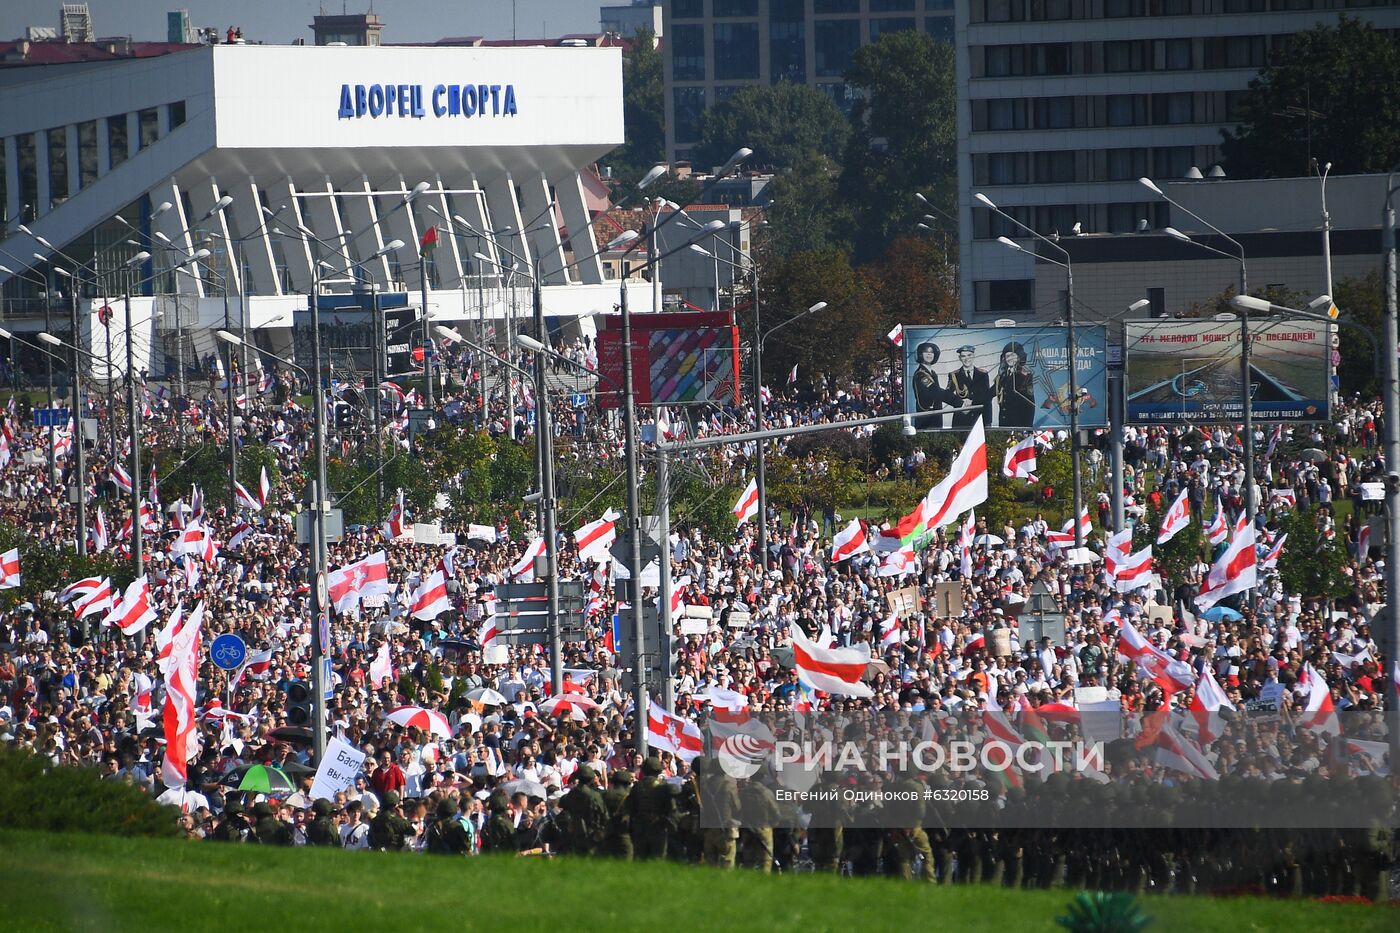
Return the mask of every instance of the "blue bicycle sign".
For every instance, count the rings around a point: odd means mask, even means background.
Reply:
[[[212,641],[210,648],[210,658],[217,667],[226,671],[235,670],[243,664],[247,654],[246,646],[242,639],[236,634],[228,633],[219,636]]]

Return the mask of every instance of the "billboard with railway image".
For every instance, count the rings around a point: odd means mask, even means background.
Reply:
[[[1128,423],[1164,423],[1238,421],[1242,419],[1241,329],[1239,321],[1175,320],[1126,322],[1124,344],[1126,415]],[[1328,325],[1319,321],[1271,319],[1251,320],[1250,389],[1252,417],[1257,420],[1307,422],[1329,419]]]

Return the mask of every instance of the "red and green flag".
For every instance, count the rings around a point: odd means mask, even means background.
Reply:
[[[420,240],[420,254],[425,256],[438,245],[438,235],[436,226],[430,226],[424,233]]]

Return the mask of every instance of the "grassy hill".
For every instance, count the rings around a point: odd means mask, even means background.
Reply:
[[[658,928],[774,931],[951,929],[961,931],[1052,930],[1070,895],[1065,892],[1019,892],[980,887],[931,888],[908,882],[810,876],[767,877],[668,864],[625,864],[600,860],[479,858],[458,860],[392,854],[273,849],[79,835],[0,831],[0,930],[277,930],[281,929],[408,930],[654,930]],[[1329,929],[1392,931],[1400,927],[1400,916],[1393,908],[1269,900],[1148,897],[1143,901],[1154,931]]]

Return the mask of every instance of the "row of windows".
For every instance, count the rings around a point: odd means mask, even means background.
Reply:
[[[70,178],[76,180],[77,191],[90,186],[98,179],[98,146],[99,124],[94,119],[76,125],[76,151],[70,152],[67,127],[56,127],[36,133],[21,134],[15,137],[16,169],[20,207],[19,223],[31,222],[42,213],[59,205],[69,197]],[[129,153],[127,114],[117,114],[107,119],[107,140],[112,168],[125,161]],[[159,134],[159,108],[150,108],[137,112],[138,150],[155,143]],[[0,211],[6,224],[12,220],[9,216],[8,167],[5,162],[5,147],[0,144]],[[39,139],[44,143],[48,181],[48,204],[39,205]],[[180,101],[167,105],[171,129],[185,123],[185,103]]]
[[[979,99],[971,102],[973,132],[1206,124],[1238,122],[1247,91],[1237,91],[1099,95],[1022,98]]]
[[[1076,224],[1080,225],[1080,233],[1128,233],[1139,229],[1145,222],[1148,229],[1160,229],[1168,224],[1168,205],[1161,201],[1145,201],[1082,205],[1050,205],[1001,207],[1006,213],[1045,236],[1070,235]],[[973,210],[973,235],[975,239],[994,239],[1001,236],[1020,238],[1026,234],[1000,215],[988,209],[978,207]]]
[[[1320,10],[1339,10],[1394,5],[1392,0],[1269,0],[971,0],[970,23],[992,23],[1105,19],[1150,16],[1188,16]]]
[[[1284,53],[1293,34],[1268,35],[1062,43],[1043,43],[983,46],[972,49],[972,77],[1046,76],[1238,68],[1259,69],[1265,65],[1270,53]]]
[[[914,12],[921,8],[926,11],[951,11],[954,7],[954,0],[911,0],[865,0],[864,5],[861,0],[769,0],[769,21],[800,21],[810,14],[821,15],[898,12]],[[710,16],[716,18],[756,17],[760,14],[759,0],[710,0]],[[703,19],[706,15],[706,0],[671,0],[671,19]]]
[[[1114,181],[1130,181],[1145,176],[1161,178],[1183,178],[1193,166],[1210,165],[1219,161],[1218,146],[1171,146],[1170,147],[1060,150],[1028,152],[974,153],[972,159],[974,184],[995,186]]]
[[[854,53],[864,42],[873,41],[885,33],[919,28],[917,17],[890,17],[869,20],[868,32],[863,36],[862,21],[856,19],[818,20],[812,24],[814,47],[813,73],[819,77],[837,77],[845,72]],[[760,77],[760,29],[757,21],[716,22],[710,26],[714,80],[752,80]],[[807,25],[802,19],[769,24],[770,71],[772,80],[806,81],[808,67],[806,53]],[[707,81],[705,24],[679,24],[672,26],[669,38],[673,81]],[[925,32],[937,39],[951,42],[953,37],[953,19],[947,16],[925,17]]]

